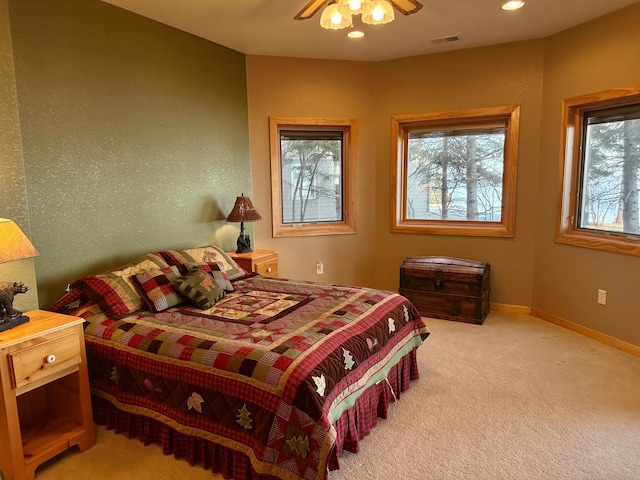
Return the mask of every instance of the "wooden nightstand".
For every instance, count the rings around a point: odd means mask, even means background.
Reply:
[[[233,252],[228,252],[229,255],[237,262],[240,267],[249,272],[254,272],[265,276],[278,277],[278,252],[271,250],[254,250],[253,252],[240,254]]]
[[[0,469],[4,480],[33,480],[36,467],[75,444],[83,451],[94,446],[96,441],[91,407],[83,329],[83,319],[41,310],[35,310],[24,314],[30,317],[30,321],[0,334],[0,378],[2,393],[0,400]]]

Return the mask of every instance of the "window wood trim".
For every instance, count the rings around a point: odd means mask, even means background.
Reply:
[[[500,237],[515,237],[515,214],[520,106],[504,106],[462,110],[425,114],[398,115],[392,117],[391,136],[391,232],[423,234]],[[406,187],[405,183],[407,154],[405,147],[407,143],[408,129],[416,127],[441,128],[449,125],[456,127],[504,120],[506,126],[505,135],[502,211],[500,222],[465,221],[445,220],[415,220],[406,218]]]
[[[640,86],[636,87],[613,89],[591,94],[573,97],[563,100],[562,107],[560,157],[558,215],[556,229],[556,242],[564,244],[636,256],[640,256],[640,242],[623,234],[618,234],[576,228],[576,220],[577,216],[581,161],[582,132],[584,113],[591,110],[621,106],[640,102]]]
[[[272,198],[272,230],[274,238],[286,237],[356,234],[356,193],[357,123],[356,119],[303,117],[269,117],[270,129],[271,184]],[[297,224],[282,224],[282,210],[280,131],[285,130],[304,130],[305,128],[311,130],[336,128],[344,131],[344,138],[343,151],[346,158],[343,158],[343,220],[338,222],[305,223]]]

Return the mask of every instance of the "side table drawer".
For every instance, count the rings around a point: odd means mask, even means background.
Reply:
[[[79,334],[74,332],[35,344],[9,353],[10,364],[12,369],[14,388],[19,388],[75,365],[79,365],[82,361]]]
[[[264,276],[278,277],[278,260],[276,256],[275,257],[264,260],[258,261],[254,263],[254,272]]]
[[[228,253],[233,260],[242,268],[249,273],[256,273],[260,275],[274,277],[278,277],[278,252],[273,250],[256,250],[254,251],[245,253],[229,252]]]

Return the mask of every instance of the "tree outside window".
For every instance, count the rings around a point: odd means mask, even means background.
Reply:
[[[561,159],[563,170],[563,188],[561,192],[562,209],[559,216],[557,242],[635,255],[640,255],[640,215],[639,202],[640,170],[640,88],[604,91],[596,94],[566,99],[563,103],[563,155]]]
[[[392,231],[412,233],[447,234],[490,236],[513,236],[515,209],[515,180],[517,157],[519,107],[515,106],[393,117],[393,138],[396,149],[392,156],[395,177],[393,194],[394,208]]]
[[[282,216],[284,224],[291,224],[315,222],[331,222],[342,221],[342,173],[340,167],[342,163],[342,132],[322,132],[321,136],[316,132],[282,131],[280,135],[282,184]]]
[[[273,227],[274,237],[355,233],[355,145],[354,141],[356,125],[355,120],[271,117],[270,123]]]
[[[504,150],[504,126],[497,126],[490,128],[480,128],[465,130],[440,130],[432,132],[410,131],[408,142],[407,193],[407,219],[478,221],[500,222],[502,213],[502,198]]]

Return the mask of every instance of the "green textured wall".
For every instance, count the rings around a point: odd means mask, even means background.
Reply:
[[[0,0],[0,164],[0,217],[13,219],[28,237],[30,236],[29,219],[25,177],[20,134],[19,116],[11,41],[7,0]],[[19,310],[26,311],[38,308],[37,288],[33,258],[0,264],[0,281],[21,281],[30,288],[26,294],[16,296],[13,306]]]
[[[32,241],[41,253],[35,263],[41,305],[46,308],[62,294],[65,285],[81,275],[100,272],[152,250],[198,246],[212,241],[233,249],[239,226],[224,221],[239,193],[251,193],[245,67],[245,55],[96,0],[9,0],[9,9]]]

